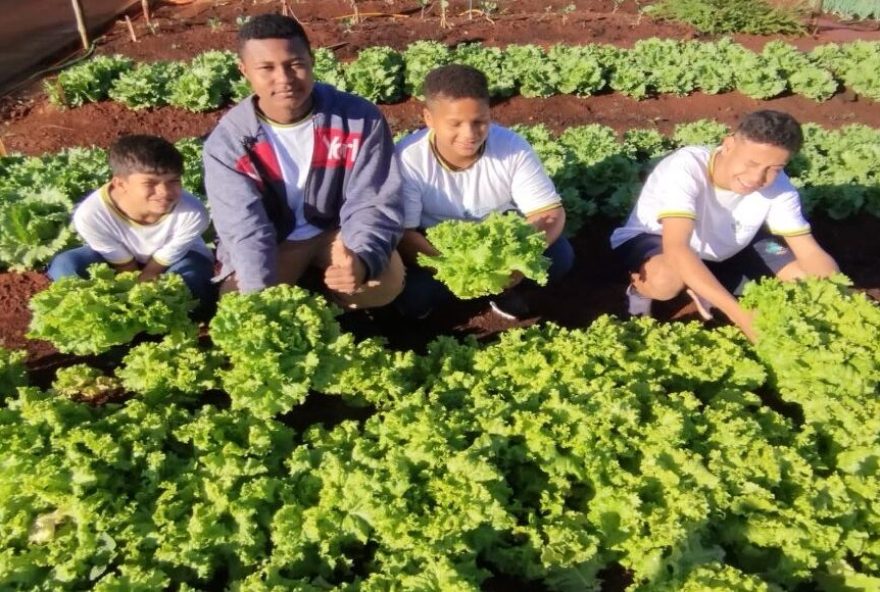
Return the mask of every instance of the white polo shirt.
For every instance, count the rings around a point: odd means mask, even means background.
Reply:
[[[626,223],[611,234],[611,247],[616,248],[628,240],[643,233],[662,235],[662,219],[666,217],[686,217],[694,220],[694,230],[690,242],[691,247],[703,260],[720,261],[730,258],[748,245],[765,223],[771,233],[781,236],[793,236],[811,233],[810,225],[803,216],[798,193],[784,172],[780,172],[772,184],[752,193],[743,195],[716,187],[712,181],[710,169],[713,150],[707,147],[690,146],[682,148],[663,159],[649,176]]]
[[[73,215],[73,224],[85,243],[110,263],[120,265],[135,260],[142,265],[151,258],[161,265],[170,266],[179,260],[190,250],[196,251],[209,258],[214,258],[201,237],[211,221],[204,205],[190,193],[183,191],[180,199],[168,213],[152,224],[142,224],[132,220],[117,208],[110,198],[108,184],[91,193],[78,205]]]
[[[537,156],[527,142],[515,132],[491,123],[482,154],[476,162],[466,169],[453,171],[439,159],[432,147],[432,135],[428,129],[422,129],[400,140],[396,146],[404,182],[405,228],[428,228],[448,219],[481,220],[491,212],[517,209],[525,216],[558,207],[561,203],[561,199]]]

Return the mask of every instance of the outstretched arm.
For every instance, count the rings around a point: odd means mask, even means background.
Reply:
[[[786,243],[795,255],[801,276],[827,277],[840,271],[835,261],[818,243],[812,234],[804,234],[802,235],[785,237]],[[799,279],[798,274],[791,277],[780,277],[784,280]]]

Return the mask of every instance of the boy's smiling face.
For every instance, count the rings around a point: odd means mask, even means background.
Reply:
[[[487,137],[491,120],[490,108],[487,101],[473,98],[463,98],[457,99],[438,96],[428,100],[423,115],[426,125],[433,131],[436,149],[442,158],[450,164],[459,168],[467,168],[479,158],[481,148]]]
[[[792,154],[783,147],[753,141],[740,134],[734,134],[723,141],[720,153],[716,160],[715,182],[723,188],[731,190],[739,194],[744,195],[757,191],[772,184],[789,160]]]
[[[127,215],[137,221],[152,221],[170,212],[182,196],[181,177],[176,173],[144,173],[140,172],[122,176],[114,176],[111,185],[111,195],[119,208]]]

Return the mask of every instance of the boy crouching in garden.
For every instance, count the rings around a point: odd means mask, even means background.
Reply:
[[[425,103],[423,117],[427,127],[402,139],[397,145],[404,182],[405,230],[398,249],[407,268],[406,284],[395,304],[404,317],[421,318],[455,297],[428,269],[417,265],[419,253],[434,257],[438,252],[422,231],[446,220],[480,221],[493,212],[517,212],[545,236],[547,247],[544,255],[550,259],[549,282],[556,283],[573,267],[574,250],[562,233],[566,218],[561,198],[530,145],[513,131],[492,122],[488,84],[484,73],[466,65],[450,64],[433,70],[426,77],[423,88]],[[494,312],[505,318],[522,318],[529,314],[525,301],[511,288],[523,277],[513,276],[510,289],[490,302]]]
[[[167,271],[180,275],[194,296],[204,304],[212,302],[214,290],[211,280],[213,273],[213,256],[201,237],[209,224],[209,216],[204,206],[192,195],[182,189],[183,158],[173,144],[161,138],[147,135],[129,135],[119,139],[109,149],[109,162],[112,174],[110,182],[91,193],[77,207],[73,216],[73,224],[86,245],[62,252],[53,259],[47,272],[52,281],[68,276],[77,275],[85,278],[88,266],[95,263],[107,262],[118,272],[140,271],[139,281],[148,281]]]
[[[740,306],[736,298],[747,280],[773,275],[784,281],[813,276],[825,277],[839,270],[836,263],[817,243],[801,210],[800,196],[783,171],[790,158],[800,150],[804,138],[799,123],[787,113],[767,110],[754,112],[744,117],[736,130],[716,148],[693,146],[681,148],[661,161],[649,177],[627,222],[611,235],[611,246],[629,270],[631,283],[627,291],[630,315],[650,314],[651,300],[670,300],[685,289],[703,318],[711,318],[711,307],[717,307],[754,342],[755,338],[751,314]]]

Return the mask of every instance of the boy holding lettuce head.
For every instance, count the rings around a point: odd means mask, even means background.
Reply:
[[[396,146],[404,181],[405,231],[398,248],[407,267],[406,286],[395,303],[400,313],[413,318],[424,318],[435,308],[453,299],[452,293],[434,277],[430,269],[417,265],[418,254],[434,256],[439,252],[424,235],[424,230],[447,220],[481,221],[491,213],[512,211],[521,215],[545,237],[547,248],[544,254],[550,259],[549,281],[557,281],[572,268],[574,257],[572,246],[562,235],[566,215],[560,197],[533,150],[521,136],[491,121],[490,98],[486,77],[480,71],[465,65],[452,64],[437,68],[427,75],[423,88],[425,102],[423,117],[427,127],[402,139]],[[494,311],[505,318],[517,318],[529,314],[522,298],[510,289],[491,302]],[[511,278],[511,288],[523,278],[515,272]]]

